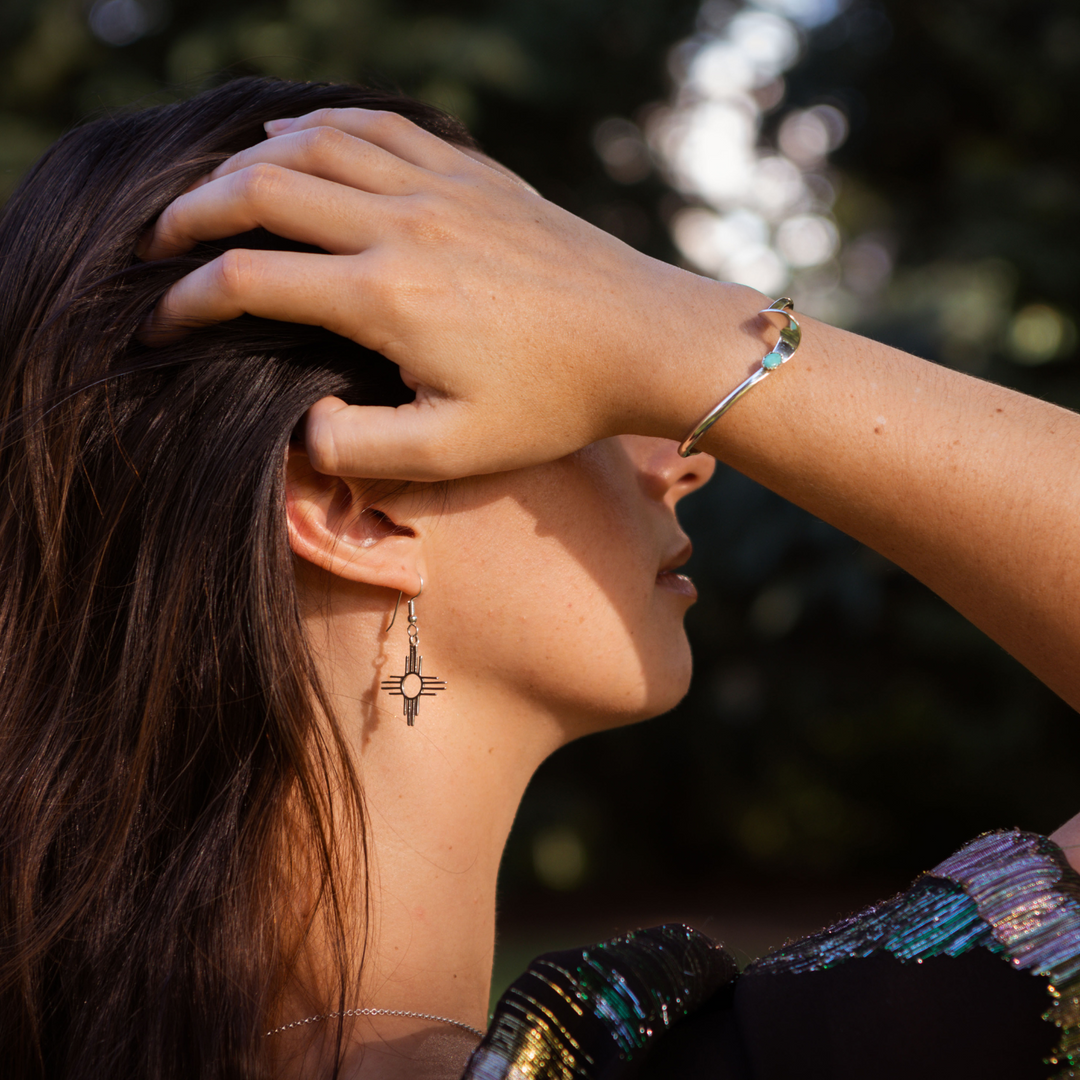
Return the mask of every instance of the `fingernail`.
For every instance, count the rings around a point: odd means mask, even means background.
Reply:
[[[293,123],[296,118],[281,118],[264,123],[264,128],[268,135],[273,136],[281,133],[289,128]]]

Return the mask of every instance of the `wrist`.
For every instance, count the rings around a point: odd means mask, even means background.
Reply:
[[[775,299],[746,286],[709,279],[669,266],[661,295],[654,298],[648,321],[649,333],[643,336],[644,354],[639,360],[642,371],[642,386],[636,391],[643,415],[635,418],[643,433],[682,441],[705,414],[758,367],[762,357],[775,342],[777,326],[758,313]]]

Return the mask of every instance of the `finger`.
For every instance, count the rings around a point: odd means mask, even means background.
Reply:
[[[232,249],[177,281],[166,293],[140,329],[141,340],[155,346],[175,339],[194,328],[229,320],[244,314],[309,325],[318,325],[356,340],[355,335],[347,332],[357,315],[365,315],[362,291],[356,289],[355,267],[351,277],[342,270],[345,261],[332,256],[292,252]],[[370,348],[378,345],[363,341]]]
[[[305,446],[315,469],[327,475],[423,481],[454,479],[468,474],[512,467],[496,460],[495,449],[506,440],[477,440],[477,425],[467,423],[473,410],[463,402],[446,399],[413,402],[397,407],[348,405],[339,398],[323,398],[309,409],[305,421]],[[453,444],[458,447],[457,453],[448,451]]]
[[[390,111],[346,108],[342,109],[321,109],[298,118],[267,123],[266,129],[271,138],[313,127],[329,126],[378,146],[403,160],[421,168],[446,175],[460,174],[469,165],[470,159],[459,149],[440,137],[425,130],[401,115]]]
[[[373,220],[382,216],[381,197],[268,163],[257,163],[186,192],[165,208],[139,253],[145,261],[186,252],[199,241],[221,239],[261,227],[279,236],[321,247],[336,254],[354,253],[369,245],[374,234]]]
[[[516,437],[513,419],[498,419],[474,400],[435,395],[422,390],[415,401],[397,407],[349,405],[337,398],[323,398],[310,408],[305,418],[304,443],[314,468],[325,474],[380,479],[424,481],[449,480],[471,475],[504,471],[553,460],[575,450],[591,440],[582,433],[568,431],[551,441],[549,427],[543,440]]]
[[[319,126],[303,129],[261,142],[236,154],[209,174],[210,182],[259,163],[275,165],[374,194],[393,195],[410,194],[431,178],[431,174],[376,145],[357,138],[335,127]]]

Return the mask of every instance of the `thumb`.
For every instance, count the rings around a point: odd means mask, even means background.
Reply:
[[[452,479],[499,468],[492,448],[498,445],[480,425],[470,422],[470,408],[463,403],[444,399],[416,401],[396,407],[351,405],[333,396],[322,398],[310,407],[305,418],[304,444],[315,469],[323,474],[351,477],[429,481]]]

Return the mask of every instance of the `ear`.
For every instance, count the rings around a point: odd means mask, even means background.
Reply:
[[[294,445],[289,447],[286,465],[286,507],[290,546],[295,555],[342,579],[414,594],[418,591],[421,574],[421,543],[413,528],[392,519],[388,512],[370,505],[371,489],[370,482],[321,473],[315,470],[305,449]]]

